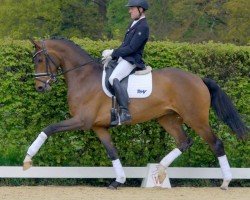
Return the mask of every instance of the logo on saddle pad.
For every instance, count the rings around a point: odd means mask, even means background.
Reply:
[[[141,93],[145,94],[147,90],[145,90],[137,89],[137,93],[141,94]]]

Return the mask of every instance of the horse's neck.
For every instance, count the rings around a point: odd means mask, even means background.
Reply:
[[[93,87],[99,88],[100,86],[101,88],[101,71],[95,63],[90,63],[86,65],[76,68],[72,67],[69,69],[66,70],[74,69],[68,72],[64,74],[69,93],[74,96],[74,95],[78,95],[80,90],[81,90],[81,93],[86,93],[93,89]],[[81,64],[77,65],[80,66]]]
[[[59,44],[59,51],[61,52],[60,56],[62,61],[61,65],[63,69],[64,75],[68,89],[68,93],[70,93],[72,97],[73,96],[79,95],[79,91],[81,93],[91,90],[91,87],[101,87],[101,77],[102,71],[101,69],[95,61],[83,50],[71,49],[71,47],[65,46],[60,46]],[[68,47],[67,51],[64,50]]]

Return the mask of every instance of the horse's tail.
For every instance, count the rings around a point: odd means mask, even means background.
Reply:
[[[211,97],[211,105],[212,107],[215,111],[220,120],[221,120],[231,128],[234,133],[236,133],[239,139],[246,139],[247,137],[247,132],[249,131],[248,127],[244,124],[238,112],[230,99],[227,95],[219,86],[214,80],[207,78],[203,78],[203,82],[205,83],[209,90]]]

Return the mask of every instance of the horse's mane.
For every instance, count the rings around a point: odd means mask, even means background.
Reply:
[[[64,37],[58,36],[54,36],[49,39],[51,40],[59,40],[64,42],[76,49],[77,51],[85,56],[87,56],[94,60],[96,63],[101,65],[101,60],[100,58],[91,56],[88,52],[79,45],[77,44],[73,41]]]

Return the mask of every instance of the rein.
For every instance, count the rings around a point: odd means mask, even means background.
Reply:
[[[38,55],[42,53],[43,53],[45,57],[46,67],[46,73],[35,73],[34,75],[37,80],[44,83],[45,85],[49,84],[50,80],[53,80],[55,82],[57,81],[57,77],[58,77],[67,73],[74,70],[84,66],[90,63],[94,62],[94,60],[91,60],[85,63],[62,72],[57,74],[53,74],[51,68],[50,62],[49,62],[50,60],[57,69],[61,68],[62,69],[60,66],[58,66],[47,52],[47,50],[45,46],[45,42],[43,41],[42,40],[42,45],[43,49],[39,51],[38,51],[33,55],[33,59]],[[51,78],[46,81],[42,81],[44,80],[39,79],[39,77],[49,77]]]

